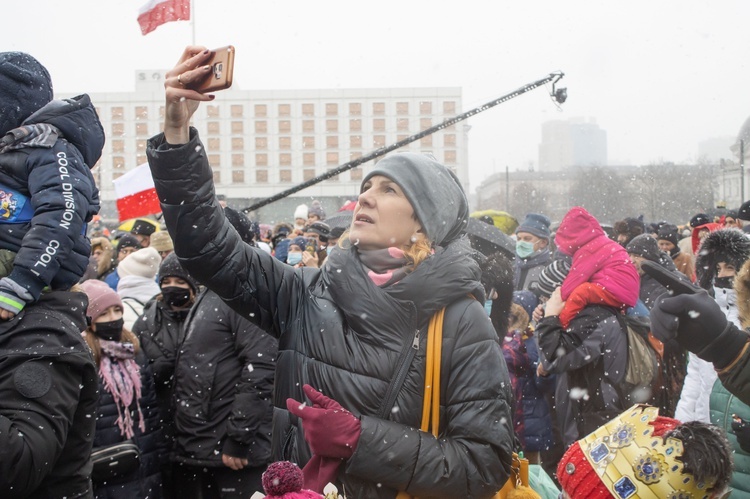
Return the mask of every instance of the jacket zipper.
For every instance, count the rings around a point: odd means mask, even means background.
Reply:
[[[420,330],[416,329],[411,343],[407,341],[403,350],[400,356],[398,367],[395,372],[395,376],[389,386],[384,399],[384,403],[381,407],[378,418],[388,420],[394,406],[397,397],[402,387],[409,369],[414,358],[419,350],[420,336]]]

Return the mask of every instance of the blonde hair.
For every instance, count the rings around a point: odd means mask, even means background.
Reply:
[[[433,253],[432,243],[421,233],[419,232],[417,240],[412,242],[409,246],[401,248],[408,262],[408,266],[413,270]],[[339,247],[346,250],[350,249],[352,245],[349,239],[349,230],[346,230],[340,237],[338,243]]]
[[[99,366],[101,359],[101,348],[99,342],[99,337],[94,332],[90,325],[83,333],[83,337],[91,350],[97,366]],[[123,328],[121,339],[120,341],[124,343],[132,343],[136,354],[139,352],[140,346],[138,338],[134,333],[127,329]]]

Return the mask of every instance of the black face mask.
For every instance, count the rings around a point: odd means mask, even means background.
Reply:
[[[733,288],[734,277],[715,277],[714,280],[714,286],[721,289],[729,289]]]
[[[114,321],[93,323],[95,328],[94,334],[101,339],[109,341],[120,341],[121,339],[124,322],[123,317]]]
[[[185,288],[174,286],[166,286],[161,289],[163,298],[165,303],[171,306],[178,307],[182,307],[188,304],[191,299],[191,290]]]

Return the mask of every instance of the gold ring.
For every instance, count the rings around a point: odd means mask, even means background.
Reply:
[[[182,74],[179,74],[177,78],[178,83],[184,88],[185,88],[185,84],[181,81],[181,78]]]

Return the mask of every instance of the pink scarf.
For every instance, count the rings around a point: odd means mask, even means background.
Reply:
[[[135,398],[139,421],[139,427],[142,433],[146,431],[145,424],[139,401],[141,397],[141,384],[140,367],[134,359],[135,355],[133,344],[102,340],[100,338],[99,342],[103,355],[100,364],[99,373],[104,383],[105,389],[113,396],[118,412],[117,423],[121,433],[126,438],[132,438],[134,434],[132,414],[129,408]]]

